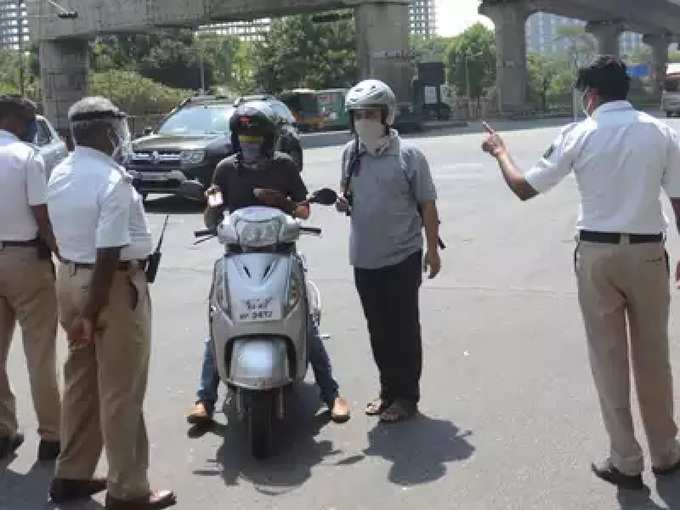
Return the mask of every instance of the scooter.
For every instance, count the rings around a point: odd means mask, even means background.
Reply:
[[[225,247],[225,254],[215,262],[209,305],[210,334],[213,340],[220,379],[233,391],[232,397],[239,419],[247,422],[252,455],[261,459],[271,455],[275,422],[286,417],[286,392],[292,385],[303,380],[309,366],[309,345],[313,334],[317,333],[321,318],[321,297],[318,288],[306,278],[306,264],[295,248],[295,243],[303,234],[320,235],[321,229],[302,226],[299,221],[277,209],[255,206],[237,210],[224,219],[216,230],[197,230],[194,235],[204,241],[215,235]],[[336,204],[337,194],[329,188],[315,192],[307,202],[328,205]]]

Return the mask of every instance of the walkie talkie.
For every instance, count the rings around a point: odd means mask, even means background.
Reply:
[[[145,271],[146,277],[148,283],[154,283],[156,278],[162,255],[161,250],[165,232],[170,215],[166,215],[164,221],[161,231],[158,243],[154,252],[149,256],[147,266]]]

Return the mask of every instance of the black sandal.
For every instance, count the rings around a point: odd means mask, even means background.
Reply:
[[[386,423],[395,423],[407,420],[413,417],[418,411],[417,403],[413,401],[402,399],[397,399],[386,409],[380,413],[380,421]]]

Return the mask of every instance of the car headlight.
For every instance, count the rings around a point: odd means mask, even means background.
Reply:
[[[242,246],[254,248],[261,248],[276,245],[279,240],[279,234],[281,230],[281,222],[278,218],[264,222],[249,222],[243,221],[237,224],[236,230],[238,234],[239,242]]]
[[[286,303],[286,313],[290,313],[297,305],[302,297],[303,291],[303,282],[301,278],[297,273],[293,272],[289,281],[288,295]]]
[[[180,153],[180,161],[182,164],[193,165],[201,163],[205,159],[206,153],[204,150],[185,150]]]
[[[219,307],[225,314],[230,315],[230,307],[229,290],[226,275],[225,258],[221,258],[215,263],[213,277],[213,284],[212,293]]]

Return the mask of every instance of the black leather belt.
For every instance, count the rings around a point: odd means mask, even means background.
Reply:
[[[626,235],[629,239],[630,244],[655,243],[663,242],[665,237],[663,233],[655,234],[627,234],[607,232],[584,231],[580,231],[579,238],[582,241],[598,243],[615,244],[620,244],[622,236]]]
[[[7,247],[34,247],[38,246],[38,239],[34,239],[27,241],[0,241],[0,248]]]

